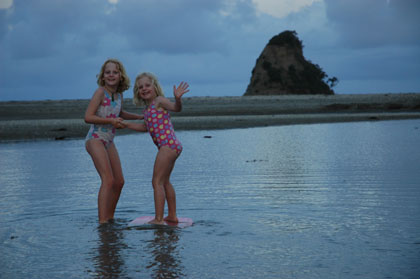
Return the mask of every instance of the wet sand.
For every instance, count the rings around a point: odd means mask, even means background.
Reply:
[[[240,128],[277,125],[283,125],[361,121],[369,121],[411,119],[420,118],[420,93],[406,93],[394,94],[351,94],[327,95],[299,95],[232,97],[194,97],[184,98],[184,103],[183,111],[179,113],[172,113],[172,120],[176,130],[198,130]],[[49,100],[45,101],[20,101],[0,102],[0,141],[20,140],[81,138],[85,136],[89,128],[88,124],[84,123],[83,116],[89,100]],[[141,113],[141,109],[134,106],[131,99],[126,98],[123,105],[126,111]],[[126,129],[119,130],[118,134],[133,133]]]

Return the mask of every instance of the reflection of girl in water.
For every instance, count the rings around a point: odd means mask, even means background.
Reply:
[[[182,268],[180,258],[177,247],[177,243],[179,239],[178,234],[176,230],[161,230],[157,229],[154,234],[156,239],[150,241],[147,246],[150,250],[152,257],[151,263],[146,267],[152,270],[154,274],[153,278],[179,278],[185,276],[182,272]]]
[[[116,228],[116,224],[103,224],[98,227],[98,232],[99,238],[97,250],[97,255],[93,259],[97,278],[118,278],[125,277],[124,274],[126,273],[123,259],[121,255],[122,250],[126,249],[127,247],[123,242],[123,229]]]

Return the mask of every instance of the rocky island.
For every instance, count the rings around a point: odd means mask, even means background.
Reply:
[[[303,45],[297,36],[296,31],[284,31],[271,39],[261,53],[252,72],[251,79],[244,96],[259,95],[274,95],[297,94],[324,94],[329,95],[334,94],[332,88],[339,80],[335,77],[331,78],[322,70],[320,66],[309,61],[303,56]]]

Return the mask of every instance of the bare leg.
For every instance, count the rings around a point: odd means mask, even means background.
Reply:
[[[163,224],[163,217],[164,213],[165,199],[168,199],[168,208],[172,209],[171,216],[176,218],[176,209],[175,192],[172,185],[168,185],[170,175],[173,169],[177,156],[176,152],[169,148],[165,146],[159,149],[155,162],[152,182],[154,191],[155,211],[155,219],[149,222],[155,224]]]
[[[89,140],[86,144],[86,148],[88,152],[91,156],[95,166],[101,179],[101,184],[100,189],[98,195],[98,214],[100,223],[105,223],[114,218],[115,205],[114,207],[115,195],[114,189],[115,181],[112,166],[115,162],[115,157],[111,164],[110,156],[107,150],[102,142],[98,140]],[[112,157],[116,155],[111,155]],[[122,171],[121,174],[122,177]]]
[[[178,223],[178,220],[176,212],[176,194],[174,189],[173,186],[169,180],[164,185],[166,196],[166,198],[168,206],[168,216],[164,218],[164,220],[169,222]]]
[[[113,142],[108,148],[107,150],[112,169],[113,176],[114,178],[113,183],[113,190],[111,196],[110,202],[112,207],[112,218],[114,217],[114,213],[121,194],[122,189],[124,185],[124,179],[120,160],[118,152]]]

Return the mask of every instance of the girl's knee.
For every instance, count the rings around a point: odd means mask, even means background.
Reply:
[[[120,188],[120,189],[124,187],[125,182],[124,178],[115,178],[111,176],[109,176],[103,179],[103,183],[104,187],[111,188],[115,187],[116,188]]]
[[[164,183],[160,182],[162,181],[158,179],[152,179],[152,183],[153,189],[162,189],[164,187]]]
[[[114,177],[111,175],[107,174],[102,176],[101,175],[102,184],[107,187],[112,187],[112,186],[114,183]]]
[[[124,178],[120,178],[118,179],[114,179],[113,183],[114,187],[119,188],[117,189],[122,189],[125,183],[125,182]]]

